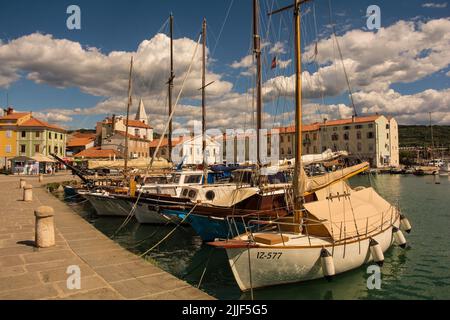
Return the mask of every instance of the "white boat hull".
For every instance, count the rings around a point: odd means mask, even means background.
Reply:
[[[304,247],[265,246],[253,248],[226,248],[230,266],[241,291],[247,291],[251,289],[305,281],[322,278],[324,277],[320,257],[322,246],[308,246],[306,242]],[[359,267],[373,260],[369,247],[370,238],[342,245],[331,246],[333,245],[324,246],[332,255],[336,273],[339,274]],[[392,226],[384,231],[372,237],[379,243],[383,252],[387,251],[394,242],[392,231]],[[399,221],[393,224],[398,227]]]

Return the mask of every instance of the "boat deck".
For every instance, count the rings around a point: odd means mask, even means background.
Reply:
[[[33,185],[33,202],[22,202],[22,191],[19,187],[19,176],[0,176],[0,260],[0,300],[31,299],[94,299],[98,300],[125,299],[149,299],[204,300],[213,298],[197,289],[126,250],[103,234],[78,215],[66,204],[47,192],[45,185],[41,185],[36,177],[26,178],[28,183]],[[34,210],[41,205],[52,206],[55,212],[56,245],[50,248],[40,249],[34,247]],[[68,266],[79,265],[81,272],[81,289],[69,290],[66,281],[70,275],[66,273]],[[71,175],[60,174],[50,177],[45,177],[44,183],[65,181],[74,179]]]

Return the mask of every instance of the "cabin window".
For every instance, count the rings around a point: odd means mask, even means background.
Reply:
[[[188,189],[184,189],[182,193],[183,197],[186,197],[188,194],[189,190]]]
[[[189,175],[191,176],[186,176],[185,181],[185,183],[192,184],[200,183],[201,181],[201,177],[203,176],[199,175]]]
[[[197,194],[195,190],[190,190],[188,194],[188,197],[191,199],[195,199],[196,195]]]
[[[210,190],[206,193],[205,197],[206,195],[206,199],[211,201],[214,200],[215,196],[215,195],[214,191]]]

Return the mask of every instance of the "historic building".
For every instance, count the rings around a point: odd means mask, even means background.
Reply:
[[[4,116],[0,117],[0,166],[8,165],[8,160],[18,156],[33,157],[37,154],[48,156],[52,153],[56,154],[61,157],[65,157],[66,143],[66,130],[60,127],[43,121],[33,117],[31,112],[25,113],[15,112],[13,108],[8,108]]]
[[[382,115],[372,115],[374,116],[354,117],[348,119],[332,120],[325,120],[321,123],[316,123],[303,126],[302,134],[303,154],[320,153],[328,149],[335,151],[342,150],[348,151],[351,159],[368,161],[372,167],[399,167],[399,152],[398,125],[396,121],[393,117],[386,117]],[[280,128],[280,158],[291,158],[295,157],[295,147],[294,142],[295,126]]]

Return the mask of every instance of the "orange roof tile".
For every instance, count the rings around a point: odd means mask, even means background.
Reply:
[[[122,155],[117,151],[115,150],[104,150],[99,148],[101,147],[91,147],[93,148],[86,149],[75,155],[72,157],[79,158],[83,158],[81,157],[88,158],[96,158],[94,159],[101,158],[109,158],[115,156],[117,157]]]
[[[39,120],[35,118],[32,118],[18,125],[18,127],[42,127],[56,130],[65,132],[65,129],[62,128],[58,126],[50,124],[46,122]]]
[[[95,136],[94,138],[74,137],[76,138],[71,138],[67,143],[67,147],[74,147],[85,146],[91,143],[95,140]]]
[[[142,138],[139,137],[128,133],[128,137],[134,140],[139,140],[149,142],[149,140]],[[116,132],[114,133],[121,135],[125,137],[126,133],[123,131],[116,130]]]
[[[31,113],[22,113],[14,112],[14,113],[0,117],[0,120],[18,120],[23,117],[27,116]]]

